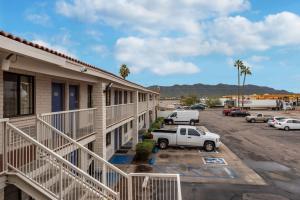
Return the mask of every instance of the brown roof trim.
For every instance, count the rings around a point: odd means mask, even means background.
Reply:
[[[124,79],[112,73],[92,65],[79,60],[71,57],[62,53],[56,51],[43,46],[32,42],[27,40],[13,35],[13,34],[5,32],[6,31],[0,30],[0,35],[13,40],[24,44],[30,46],[47,52],[64,58],[71,61],[85,66],[90,67],[97,70],[102,72],[113,76],[120,80],[125,81],[136,86],[138,86],[144,88],[149,91],[152,91],[152,92],[157,93],[157,92],[146,88],[143,86],[130,81]]]

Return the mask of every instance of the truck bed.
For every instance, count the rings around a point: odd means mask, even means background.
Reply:
[[[176,134],[177,130],[175,129],[158,129],[151,132],[159,133],[157,132],[162,133],[169,133]]]

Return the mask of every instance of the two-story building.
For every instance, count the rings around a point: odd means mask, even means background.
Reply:
[[[51,199],[80,199],[85,198],[89,195],[86,191],[77,197],[73,196],[78,192],[71,193],[64,189],[63,180],[69,180],[69,185],[76,184],[70,189],[94,188],[96,196],[106,194],[105,199],[115,199],[114,194],[118,193],[118,199],[132,199],[132,179],[127,175],[105,161],[110,159],[115,152],[124,144],[131,142],[133,147],[138,143],[138,131],[143,128],[148,128],[150,123],[156,118],[159,97],[159,93],[151,90],[96,67],[58,52],[4,32],[0,30],[0,116],[1,120],[0,149],[1,173],[0,180],[0,199],[15,199],[24,199],[27,193],[36,199],[45,198],[44,194]],[[101,190],[94,185],[90,186],[91,182],[99,180]],[[11,193],[14,189],[8,185],[14,185],[18,188],[17,193]],[[57,189],[51,189],[51,182],[57,184]],[[116,189],[117,184],[120,188],[121,180],[125,182],[121,188]],[[38,172],[42,167],[47,169],[46,171]],[[109,174],[113,174],[113,181],[110,180]],[[71,178],[70,173],[77,176]],[[100,163],[97,168],[97,160]],[[61,181],[55,182],[56,178]],[[117,177],[125,176],[122,179]],[[42,176],[42,172],[47,174]],[[110,192],[112,197],[108,197]]]

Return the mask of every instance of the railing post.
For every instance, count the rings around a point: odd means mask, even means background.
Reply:
[[[7,171],[8,170],[7,163],[8,159],[7,158],[7,153],[8,155],[7,150],[8,141],[7,134],[7,122],[3,122],[3,142],[2,140],[3,144],[3,156],[2,160],[3,164],[3,171]]]
[[[132,200],[133,198],[132,183],[132,178],[131,174],[128,174],[128,185],[127,189],[128,189],[127,193],[128,195],[128,200]]]
[[[60,173],[59,178],[60,182],[59,180],[59,200],[62,200],[63,198],[63,174],[62,170],[63,172],[62,165],[61,163],[59,166]]]
[[[73,117],[72,121],[73,121],[72,125],[73,133],[73,139],[76,140],[77,139],[76,136],[76,112],[73,112]]]
[[[38,118],[40,117],[38,113],[36,116],[36,138],[38,142],[41,142],[41,136],[40,138],[41,134],[40,136],[41,132],[40,125]]]
[[[178,197],[177,200],[182,200],[181,187],[180,179],[180,175],[178,173],[177,176],[177,193]]]

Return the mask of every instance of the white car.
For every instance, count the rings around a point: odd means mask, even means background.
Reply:
[[[275,127],[276,122],[278,122],[280,120],[286,119],[286,117],[282,117],[278,116],[280,117],[276,116],[278,117],[272,117],[272,118],[268,120],[267,124],[271,127]]]
[[[286,131],[294,129],[300,129],[300,120],[298,119],[292,119],[288,118],[290,119],[285,119],[279,120],[279,121],[275,123],[275,127],[278,129],[282,129]]]

